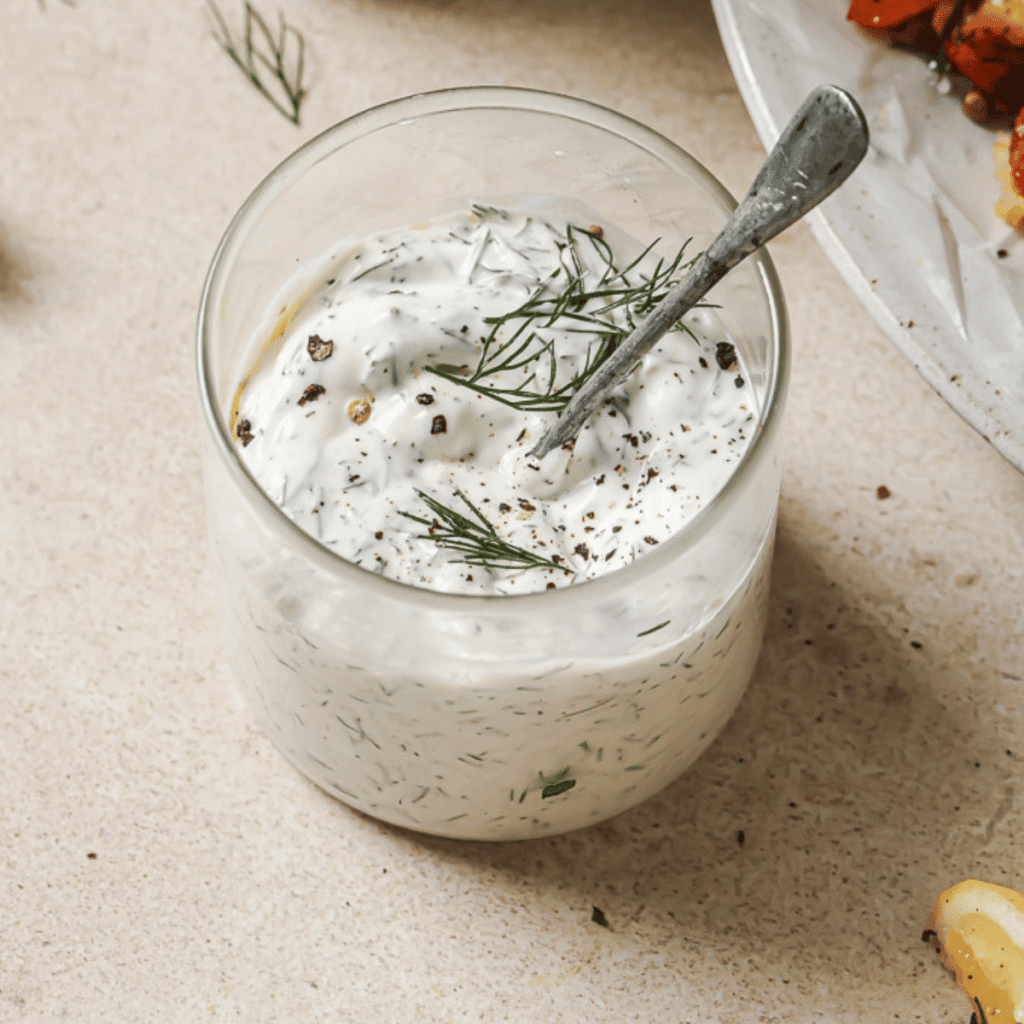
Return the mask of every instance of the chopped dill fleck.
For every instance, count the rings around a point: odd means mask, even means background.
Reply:
[[[641,632],[637,634],[637,637],[642,637],[653,633],[665,627],[670,624],[671,620],[667,620],[647,630]]]
[[[359,273],[352,277],[350,283],[357,281],[375,271],[391,264],[392,260],[388,258],[372,266],[365,268]]]
[[[564,780],[546,785],[541,792],[541,797],[546,799],[568,791],[575,787],[577,779],[565,779]]]
[[[475,203],[470,206],[471,213],[481,220],[500,220],[505,221],[509,219],[509,214],[507,210],[498,207]]]

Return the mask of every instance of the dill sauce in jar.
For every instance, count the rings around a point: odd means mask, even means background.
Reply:
[[[732,713],[753,671],[762,636],[778,488],[777,427],[786,374],[785,323],[778,287],[766,256],[734,271],[709,299],[720,308],[693,311],[590,420],[575,442],[536,461],[527,452],[557,415],[558,403],[719,228],[730,201],[710,176],[671,143],[610,112],[561,97],[518,90],[479,89],[411,97],[340,124],[293,156],[259,188],[230,227],[210,271],[200,319],[200,379],[205,412],[207,502],[224,632],[233,671],[266,731],[291,761],[324,789],[370,815],[421,831],[477,839],[527,838],[584,826],[624,810],[668,784],[700,754]]]

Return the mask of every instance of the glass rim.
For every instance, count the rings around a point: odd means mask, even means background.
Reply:
[[[770,387],[761,408],[753,437],[730,476],[705,507],[656,548],[619,569],[567,587],[508,595],[461,594],[435,590],[389,579],[352,563],[305,532],[264,492],[240,457],[221,409],[210,364],[211,305],[238,249],[266,206],[299,175],[347,144],[373,132],[425,116],[471,109],[521,110],[564,117],[607,131],[672,166],[684,167],[717,199],[726,215],[736,206],[736,200],[714,175],[688,152],[641,122],[590,101],[546,91],[509,87],[469,86],[413,94],[370,107],[322,131],[290,154],[265,176],[234,214],[215,250],[202,290],[197,320],[197,375],[204,426],[211,434],[222,462],[247,499],[268,509],[290,543],[323,572],[344,577],[396,602],[432,606],[448,604],[461,612],[496,612],[496,601],[505,613],[515,601],[522,607],[543,604],[544,611],[569,610],[576,602],[604,598],[653,574],[699,542],[714,527],[721,512],[740,497],[745,483],[768,454],[770,444],[780,429],[790,370],[790,347],[788,318],[779,276],[765,247],[745,260],[754,266],[768,306],[773,358],[770,362]]]

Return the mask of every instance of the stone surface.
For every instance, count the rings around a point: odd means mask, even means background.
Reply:
[[[772,246],[790,303],[795,348],[773,608],[758,673],[734,720],[695,768],[657,797],[603,827],[520,845],[463,844],[405,834],[350,812],[299,777],[253,727],[223,662],[216,628],[200,491],[192,332],[202,277],[226,222],[257,181],[297,145],[344,116],[404,93],[465,84],[517,84],[567,92],[622,110],[675,139],[741,192],[763,156],[722,52],[708,0],[563,0],[288,0],[286,14],[309,38],[312,79],[300,129],[266,106],[215,45],[202,3],[8,1],[0,47],[0,929],[0,1021],[688,1022],[966,1021],[970,1009],[918,937],[936,893],[967,875],[1020,887],[1023,639],[1021,622],[1024,480],[929,391],[854,300],[804,227]],[[596,905],[611,927],[591,922]]]

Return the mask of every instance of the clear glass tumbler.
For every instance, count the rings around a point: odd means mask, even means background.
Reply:
[[[416,95],[369,110],[326,131],[285,160],[253,193],[230,224],[209,270],[197,325],[207,513],[223,634],[233,672],[266,733],[298,768],[325,790],[366,814],[412,829],[452,837],[503,841],[549,835],[599,822],[643,800],[676,778],[708,746],[734,710],[754,670],[763,632],[780,476],[779,431],[788,374],[788,337],[783,297],[769,257],[762,251],[731,272],[710,296],[742,359],[758,412],[753,440],[725,487],[677,534],[625,568],[581,585],[519,596],[480,597],[438,593],[397,583],[346,562],[298,529],[259,488],[240,459],[229,430],[230,408],[255,337],[281,302],[281,289],[303,261],[316,257],[336,239],[410,222],[465,201],[534,193],[572,197],[645,244],[659,237],[670,252],[692,237],[695,252],[715,237],[735,202],[711,174],[674,144],[637,122],[580,100],[525,89],[475,88]]]

